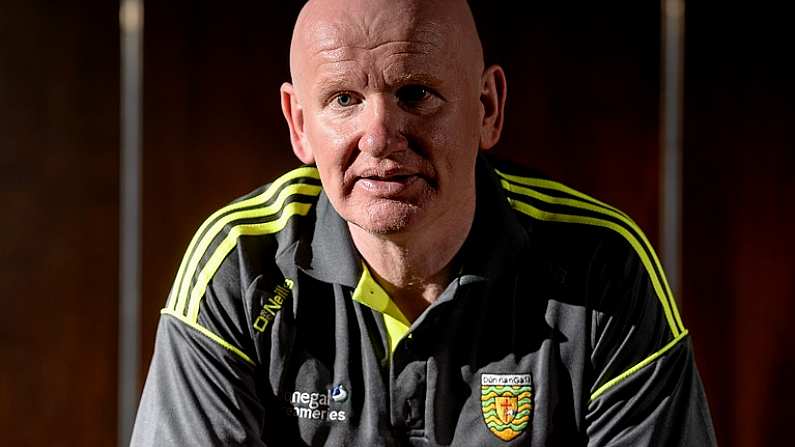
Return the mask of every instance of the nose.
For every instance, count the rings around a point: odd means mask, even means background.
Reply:
[[[380,95],[369,99],[365,111],[362,115],[361,127],[362,131],[358,143],[359,150],[377,158],[384,158],[397,151],[401,151],[407,149],[407,142],[403,132],[404,123],[401,111],[398,105]]]

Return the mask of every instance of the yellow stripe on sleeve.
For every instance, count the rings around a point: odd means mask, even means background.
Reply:
[[[590,397],[590,401],[592,402],[611,388],[630,377],[644,367],[652,363],[679,343],[684,337],[688,335],[688,331],[685,330],[677,336],[661,349],[627,370],[615,378],[607,382],[596,390]]]
[[[169,315],[179,320],[188,326],[196,330],[219,345],[230,351],[251,365],[255,365],[255,362],[246,354],[241,350],[228,342],[221,337],[194,321],[190,321],[182,315],[174,312],[173,310],[167,309],[163,309],[160,314]]]

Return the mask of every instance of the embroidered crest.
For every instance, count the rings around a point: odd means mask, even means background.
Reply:
[[[517,437],[525,430],[529,423],[532,411],[532,379],[530,374],[481,374],[481,402],[484,421],[491,432],[500,439],[507,442]]]

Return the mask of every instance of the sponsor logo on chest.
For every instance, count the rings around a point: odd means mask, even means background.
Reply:
[[[337,407],[347,401],[348,397],[348,392],[343,385],[336,385],[325,393],[311,392],[306,392],[298,390],[291,392],[286,392],[281,396],[282,400],[285,405],[285,411],[288,416],[312,420],[336,422],[343,422],[347,420],[347,412]]]

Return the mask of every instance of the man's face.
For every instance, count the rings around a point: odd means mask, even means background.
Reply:
[[[482,62],[467,44],[460,42],[456,26],[438,17],[439,11],[419,8],[403,2],[386,2],[378,6],[371,2],[355,2],[347,8],[308,14],[302,28],[297,28],[293,51],[294,109],[298,109],[301,144],[295,153],[305,162],[316,161],[325,191],[334,207],[345,220],[372,233],[393,234],[422,229],[439,219],[443,222],[474,206],[474,165],[480,142],[484,110],[481,101]]]

